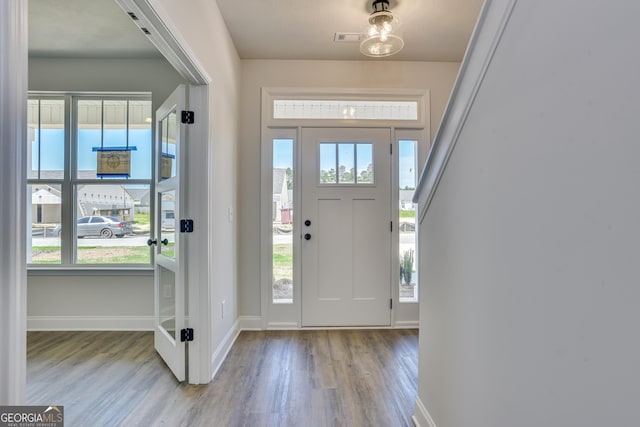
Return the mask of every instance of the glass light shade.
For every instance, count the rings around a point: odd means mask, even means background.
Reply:
[[[360,49],[361,53],[367,56],[374,57],[384,57],[392,55],[400,51],[404,45],[404,41],[398,35],[383,33],[369,36],[369,35],[361,42]]]
[[[364,38],[360,45],[360,50],[362,54],[372,57],[384,57],[392,55],[400,51],[404,47],[404,42],[398,32],[400,25],[399,21],[394,17],[390,11],[385,8],[380,10],[376,9],[376,2],[374,2],[374,11],[369,18],[369,25],[364,32]]]

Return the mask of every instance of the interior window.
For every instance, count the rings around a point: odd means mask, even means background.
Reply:
[[[105,265],[151,265],[151,251],[147,244],[152,214],[151,193],[152,171],[152,107],[150,95],[86,96],[82,94],[38,95],[32,93],[28,106],[28,150],[31,167],[28,173],[28,192],[31,196],[31,228],[28,232],[28,265],[54,264],[69,268],[79,264]]]

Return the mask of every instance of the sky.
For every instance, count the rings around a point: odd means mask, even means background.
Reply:
[[[38,161],[40,161],[40,170],[64,170],[64,129],[41,129],[42,144],[40,144],[40,155],[38,155],[38,136],[37,131],[32,146],[32,170],[38,170]],[[151,130],[131,129],[129,133],[129,147],[137,147],[131,154],[131,179],[151,179]],[[80,129],[78,133],[78,170],[91,170],[95,171],[97,167],[96,154],[92,148],[101,146],[99,129]],[[105,139],[103,147],[121,147],[126,146],[126,130],[104,130]]]
[[[132,153],[131,179],[151,179],[151,130],[131,129],[129,133],[129,145],[137,147]],[[64,170],[64,131],[60,129],[41,129],[42,139],[40,161],[40,170]],[[78,170],[96,170],[96,154],[92,149],[100,146],[100,129],[94,130],[78,130]],[[402,140],[398,142],[399,158],[400,188],[415,187],[416,179],[415,148],[415,141]],[[293,139],[275,139],[273,147],[274,168],[293,168]],[[120,147],[126,145],[126,135],[124,130],[105,130],[104,147]],[[320,163],[324,169],[336,163],[336,152],[334,144],[322,144]],[[357,159],[359,172],[372,162],[372,151],[368,144],[358,144]],[[339,147],[338,159],[349,169],[353,168],[354,149],[352,144]],[[34,171],[38,169],[37,132],[32,147],[32,167]]]

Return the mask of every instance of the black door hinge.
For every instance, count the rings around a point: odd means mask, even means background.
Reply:
[[[392,309],[392,303],[393,301],[391,297],[390,300],[390,307],[388,308]]]
[[[186,329],[181,329],[180,334],[180,338],[181,342],[189,342],[194,340],[194,330],[191,328],[184,328]]]
[[[390,225],[390,231],[393,232],[393,223],[391,220]]]
[[[393,152],[393,144],[390,144],[390,153],[392,156]]]
[[[183,110],[181,113],[181,123],[186,124],[193,124],[194,122],[194,113],[193,111]]]
[[[180,221],[180,232],[185,233],[189,233],[193,232],[194,227],[193,220],[189,219],[183,219],[181,220]]]

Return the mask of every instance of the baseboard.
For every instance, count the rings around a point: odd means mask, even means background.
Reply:
[[[223,363],[232,347],[236,339],[242,330],[240,326],[239,318],[233,325],[227,333],[223,339],[221,343],[213,353],[211,360],[211,364],[212,370],[211,379],[213,379]]]
[[[417,427],[436,427],[436,425],[426,408],[423,404],[419,396],[416,399],[414,406],[414,414],[412,417],[413,424]]]
[[[415,320],[410,321],[398,321],[394,322],[393,328],[396,329],[419,329],[419,321],[417,320]]]
[[[27,316],[27,331],[71,331],[69,330],[84,331],[94,330],[101,331],[154,331],[154,317],[152,316]]]
[[[263,330],[262,324],[262,320],[260,316],[239,316],[237,322],[240,330]]]
[[[297,322],[269,322],[267,325],[267,329],[270,330],[284,330],[301,329]]]

